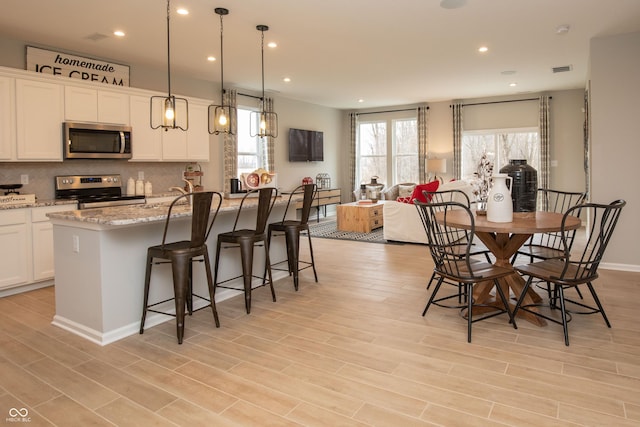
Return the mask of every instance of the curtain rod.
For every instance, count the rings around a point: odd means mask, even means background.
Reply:
[[[248,97],[256,99],[262,100],[262,97],[260,96],[258,96],[247,94],[242,93],[238,92],[237,95],[244,96],[244,97]]]
[[[490,104],[508,103],[512,102],[531,101],[537,101],[540,99],[538,98],[529,98],[527,99],[522,99],[510,100],[498,101],[484,102],[476,103],[462,104],[463,107],[466,106],[489,105]],[[551,95],[548,99],[552,99]]]
[[[416,110],[421,107],[417,107],[415,108],[411,108],[392,110],[377,111],[365,112],[359,112],[355,113],[356,115],[375,114],[385,113],[398,112],[409,111]],[[429,105],[425,108],[429,109]]]

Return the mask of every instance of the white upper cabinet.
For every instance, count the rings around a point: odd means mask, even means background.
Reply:
[[[64,104],[63,87],[59,84],[33,80],[16,79],[16,127],[17,149],[17,160],[24,161],[62,161],[62,124],[64,117]]]
[[[150,129],[150,97],[130,96],[130,113],[132,129],[132,161],[209,161],[209,135],[207,129],[207,106],[202,102],[190,101],[188,106],[189,118],[189,126],[187,131],[176,129]],[[184,116],[186,110],[183,104],[177,104],[176,116]],[[157,108],[160,109],[161,100],[157,98]]]
[[[65,121],[97,122],[98,113],[97,94],[97,90],[88,88],[73,86],[65,86],[64,89],[65,96],[64,100],[65,116]]]
[[[98,90],[98,122],[103,123],[130,125],[129,102],[129,95],[121,93],[108,91]]]
[[[129,124],[129,96],[126,94],[115,92],[75,86],[65,85],[65,120],[70,121],[93,122],[113,124]]]
[[[0,77],[0,160],[15,160],[16,153],[15,146],[15,79],[7,77]]]
[[[162,157],[162,136],[159,130],[150,128],[150,98],[142,96],[130,95],[130,121],[132,129],[131,143],[132,149],[132,161],[159,161]]]
[[[203,161],[208,162],[210,158],[210,136],[208,132],[208,104],[198,103],[194,102],[189,104],[190,120],[190,124],[187,137],[187,156],[190,161]]]

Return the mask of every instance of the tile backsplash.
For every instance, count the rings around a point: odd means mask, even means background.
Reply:
[[[55,197],[54,177],[60,175],[117,174],[121,174],[123,181],[123,194],[126,190],[126,182],[129,177],[137,178],[140,171],[144,172],[145,181],[149,181],[153,184],[154,194],[158,194],[168,191],[169,187],[176,186],[183,187],[182,174],[187,163],[161,163],[131,162],[119,160],[70,160],[62,162],[24,162],[0,162],[0,184],[20,184],[22,175],[28,175],[29,183],[18,190],[21,194],[35,194],[39,200],[49,200]]]

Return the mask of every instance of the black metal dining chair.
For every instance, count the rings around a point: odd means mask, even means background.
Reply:
[[[530,257],[530,263],[537,259],[545,259],[560,258],[564,256],[564,249],[561,232],[547,232],[543,233],[537,233],[515,253],[512,259],[512,264],[518,255]],[[538,200],[541,205],[542,210],[564,214],[567,210],[584,202],[587,194],[583,192],[570,192],[541,188],[538,191]],[[565,238],[570,250],[575,236],[576,230],[566,230]]]
[[[589,314],[600,313],[609,329],[610,323],[592,284],[594,280],[598,278],[598,268],[613,233],[622,210],[627,203],[623,200],[616,200],[609,204],[588,203],[576,206],[567,210],[562,219],[561,239],[563,248],[563,256],[522,265],[515,265],[515,270],[528,277],[521,295],[514,310],[514,317],[520,309],[563,326],[565,345],[569,346],[568,323],[571,319],[571,314]],[[560,320],[535,310],[529,308],[542,305],[542,303],[523,304],[523,299],[535,278],[552,284],[552,296],[548,304],[553,308],[560,307],[561,315]],[[581,215],[588,219],[589,224],[586,231],[586,241],[583,249],[579,251],[570,251],[570,240],[573,230],[565,229],[565,223],[568,217]],[[576,288],[584,284],[589,290],[595,306],[590,305],[583,301],[575,301],[565,296],[565,289]],[[567,310],[567,303],[574,307],[581,311]]]
[[[174,199],[169,206],[161,244],[147,248],[147,254],[142,317],[139,332],[143,335],[147,312],[149,311],[176,317],[177,337],[179,345],[183,342],[184,331],[185,305],[189,314],[210,306],[212,310],[216,326],[220,326],[214,298],[214,289],[207,246],[206,241],[216,219],[222,200],[222,195],[217,192],[197,192],[181,195]],[[173,279],[174,297],[150,304],[148,300],[149,296],[151,274],[153,264],[171,263]],[[172,220],[172,211],[182,203],[190,203],[192,212],[191,217],[191,239],[172,242],[166,242],[167,236]],[[193,262],[204,262],[209,292],[209,298],[204,297],[193,293]],[[175,303],[175,313],[163,311],[153,308],[173,299]],[[210,303],[193,311],[193,296]],[[216,202],[212,202],[215,196]]]
[[[518,256],[523,256],[528,257],[530,261],[560,258],[564,257],[564,249],[562,233],[560,231],[552,232],[536,233],[512,256],[511,263],[514,264]],[[567,210],[584,202],[586,198],[586,192],[569,192],[543,188],[538,188],[538,201],[542,210],[564,214]],[[577,230],[566,230],[565,239],[569,250],[571,250]],[[551,284],[546,282],[546,288],[549,298],[551,298]],[[580,289],[576,288],[579,297],[583,298]],[[542,287],[542,282],[537,285]]]
[[[436,298],[445,280],[449,280],[454,283],[459,283],[463,286],[466,304],[458,305],[462,312],[466,310],[468,342],[471,342],[472,323],[502,314],[507,313],[514,328],[518,328],[511,313],[507,299],[497,279],[513,274],[511,269],[497,266],[493,264],[473,259],[471,254],[475,235],[475,224],[472,211],[467,206],[456,202],[432,203],[422,203],[414,200],[419,212],[428,237],[429,248],[434,264],[434,271],[438,280],[422,314],[424,317],[432,304],[436,304],[451,297]],[[497,293],[504,308],[492,306],[493,310],[476,319],[473,318],[473,309],[477,307],[487,307],[486,305],[476,304],[473,297],[473,289],[475,284],[485,281],[493,281]],[[448,214],[453,210],[463,210],[468,215],[471,226],[464,234],[465,238],[461,240],[461,230],[448,222]]]
[[[314,274],[315,282],[318,282],[318,278],[315,265],[311,235],[310,236],[308,221],[312,204],[317,194],[317,188],[315,184],[306,184],[298,187],[291,192],[287,204],[282,220],[268,225],[268,243],[271,248],[271,237],[281,236],[285,237],[287,255],[287,259],[283,261],[272,263],[270,267],[274,270],[285,270],[276,266],[286,262],[288,274],[293,276],[294,288],[297,292],[299,283],[299,272],[307,268],[312,268]],[[293,199],[301,194],[303,195],[302,207],[300,220],[286,219],[290,208],[296,206],[291,204]],[[308,239],[308,244],[310,255],[310,261],[306,261],[300,260],[300,238],[301,234],[306,234]],[[299,267],[301,263],[304,267]]]
[[[264,286],[268,283],[270,287],[273,301],[276,301],[269,255],[269,248],[266,230],[268,220],[277,196],[277,190],[273,188],[260,188],[262,189],[249,191],[242,199],[236,215],[232,231],[218,234],[216,255],[214,271],[214,290],[218,287],[243,291],[245,298],[245,307],[248,315],[251,310],[251,295],[252,289]],[[242,267],[242,275],[230,278],[222,281],[218,281],[221,250],[239,247]],[[255,219],[255,227],[251,229],[239,229],[238,225],[240,217],[246,214],[246,200],[253,195],[258,192],[258,204]],[[254,246],[259,244],[265,248],[265,263],[266,277],[258,277],[253,274]],[[241,277],[243,278],[243,288],[240,288],[227,283]],[[261,283],[253,286],[253,278],[261,279]]]
[[[452,190],[438,191],[433,192],[423,191],[425,199],[429,201],[429,203],[437,203],[442,204],[448,202],[457,202],[471,208],[471,203],[469,197],[464,191],[457,189]],[[490,253],[489,249],[480,241],[474,241],[469,254],[474,257],[479,255],[484,256],[487,262],[491,262]],[[461,301],[464,294],[461,283],[451,283],[445,280],[446,283],[456,286],[458,286],[458,300]],[[460,241],[463,242],[468,240],[468,231],[460,229],[459,234]],[[427,285],[427,291],[431,286],[436,277],[436,272],[434,270]]]

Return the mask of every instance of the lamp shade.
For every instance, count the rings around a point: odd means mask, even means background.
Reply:
[[[446,159],[427,159],[427,168],[428,172],[433,173],[446,173]]]

